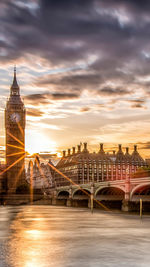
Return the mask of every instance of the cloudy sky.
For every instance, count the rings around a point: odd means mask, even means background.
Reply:
[[[132,149],[134,143],[138,144],[142,156],[150,157],[150,1],[142,0],[43,0],[0,0],[0,150],[4,149],[5,140],[4,121],[4,111],[6,100],[8,96],[13,74],[13,65],[17,64],[17,74],[18,80],[27,110],[26,147],[30,152],[49,151],[53,152],[68,148],[83,142],[88,142],[90,150],[98,151],[100,142],[104,142],[106,150],[111,150],[117,147],[118,142]]]

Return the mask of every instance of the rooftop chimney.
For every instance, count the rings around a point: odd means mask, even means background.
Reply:
[[[71,148],[73,149],[73,154],[75,154],[75,147]]]
[[[100,152],[104,152],[103,145],[103,143],[101,143],[100,146]]]
[[[78,145],[78,153],[82,152],[81,151],[81,145]]]
[[[71,150],[69,148],[68,151],[68,156],[70,156],[71,152],[70,154]]]
[[[126,154],[129,154],[129,147],[126,147]]]
[[[134,150],[136,153],[137,149],[137,145],[134,145]]]
[[[119,151],[122,151],[122,145],[120,144],[117,146],[119,147]]]
[[[82,151],[87,151],[87,143],[85,141],[84,146],[84,150]]]
[[[67,156],[66,155],[66,151],[64,149],[63,151],[63,157]]]

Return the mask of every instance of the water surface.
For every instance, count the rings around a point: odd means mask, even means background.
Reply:
[[[126,266],[141,267],[150,266],[150,217],[146,216],[141,221],[137,215],[125,214],[97,211],[92,214],[88,209],[78,208],[72,208],[49,206],[21,206],[19,207],[0,207],[0,267],[81,267],[101,267],[106,266],[115,267]]]

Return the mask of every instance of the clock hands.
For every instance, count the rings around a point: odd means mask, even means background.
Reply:
[[[17,113],[13,113],[11,116],[11,120],[14,122],[19,122],[20,120],[20,115]]]

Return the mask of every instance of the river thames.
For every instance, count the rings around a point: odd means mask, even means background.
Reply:
[[[0,267],[79,267],[100,267],[107,266],[116,267],[125,266],[134,267],[136,266],[141,267],[150,266],[150,216],[144,216],[142,220],[136,215],[98,211],[97,209],[92,215],[88,209],[80,208],[73,208],[50,206],[30,206],[6,207],[0,207]]]

